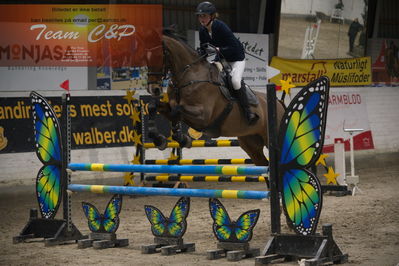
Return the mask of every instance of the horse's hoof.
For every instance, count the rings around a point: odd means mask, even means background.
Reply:
[[[183,148],[191,148],[192,146],[192,140],[188,135],[182,134],[175,134],[171,137],[177,142],[178,142],[180,147]]]
[[[167,147],[167,141],[163,141],[160,145],[157,145],[157,148],[160,150],[165,150]]]
[[[183,137],[184,139],[183,143],[184,141],[184,147],[187,148],[191,148],[192,146],[192,140],[189,136],[185,135]]]
[[[162,136],[164,135],[159,135],[159,136],[156,141],[154,139],[154,143],[159,150],[165,150],[167,147],[167,142],[168,144],[166,137]]]
[[[165,136],[159,134],[155,134],[152,132],[149,133],[149,138],[151,138],[152,139],[155,146],[160,150],[165,150],[167,147],[167,140]]]

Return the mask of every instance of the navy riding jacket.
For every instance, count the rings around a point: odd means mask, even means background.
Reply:
[[[228,62],[241,61],[245,59],[245,52],[242,43],[236,38],[231,30],[223,21],[215,19],[213,22],[211,27],[212,31],[212,37],[210,36],[207,28],[203,26],[200,27],[199,32],[200,44],[202,45],[206,43],[209,43],[219,48],[222,55]],[[216,61],[220,60],[216,56]]]

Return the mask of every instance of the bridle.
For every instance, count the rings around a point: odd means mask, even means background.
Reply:
[[[161,77],[160,81],[148,81],[147,84],[150,85],[155,84],[162,85],[164,79],[167,79],[167,75],[166,60],[166,50],[164,45],[162,41],[162,44],[146,50],[147,53],[162,48],[163,59],[162,70],[158,72],[152,72],[148,71],[147,76],[161,76]]]

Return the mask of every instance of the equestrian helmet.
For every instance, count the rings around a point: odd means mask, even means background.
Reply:
[[[215,5],[210,2],[207,1],[199,3],[196,9],[196,13],[194,14],[198,15],[203,14],[207,14],[211,15],[217,12]]]

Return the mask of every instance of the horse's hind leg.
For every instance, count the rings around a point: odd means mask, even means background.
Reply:
[[[252,160],[255,165],[262,166],[267,166],[270,164],[264,154],[263,149],[265,147],[265,143],[263,138],[259,135],[249,135],[251,136],[246,136],[238,137],[239,143],[240,143],[240,147],[247,153]]]

